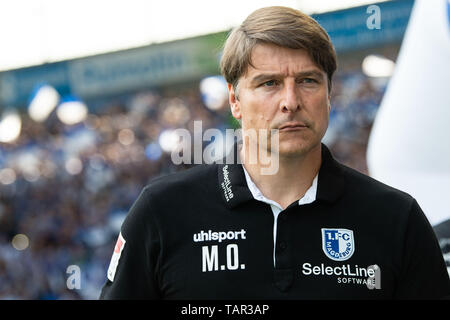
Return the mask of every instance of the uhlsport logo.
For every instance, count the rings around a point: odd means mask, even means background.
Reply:
[[[337,261],[344,261],[349,259],[353,255],[355,248],[354,238],[352,230],[342,229],[322,228],[322,248],[326,256],[331,259]]]

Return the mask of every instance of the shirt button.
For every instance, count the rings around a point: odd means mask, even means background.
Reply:
[[[282,251],[286,249],[287,247],[287,243],[285,241],[281,241],[283,242],[280,242],[279,247],[280,251]]]

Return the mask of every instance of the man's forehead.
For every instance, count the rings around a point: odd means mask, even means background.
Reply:
[[[302,72],[315,72],[325,76],[325,72],[318,66],[314,62],[307,50],[303,49],[293,49],[270,44],[258,44],[252,50],[250,62],[245,73],[243,74],[243,78],[250,78],[256,75],[263,74],[277,74],[287,76],[293,76]]]

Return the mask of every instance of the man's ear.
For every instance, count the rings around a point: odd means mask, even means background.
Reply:
[[[229,98],[229,102],[232,114],[234,118],[238,120],[241,119],[242,115],[241,116],[240,102],[237,96],[235,89],[232,84],[229,84],[228,82],[227,87],[228,85]]]

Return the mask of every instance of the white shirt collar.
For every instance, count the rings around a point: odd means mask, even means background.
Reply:
[[[278,207],[281,209],[281,205],[274,201],[265,197],[256,185],[251,179],[243,164],[242,165],[245,175],[246,181],[249,189],[255,199]],[[318,180],[318,173],[313,180],[312,184],[301,199],[299,199],[298,204],[301,205],[308,204],[314,202],[316,199]]]

